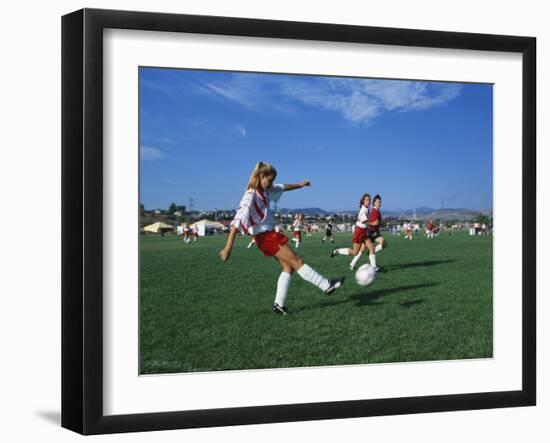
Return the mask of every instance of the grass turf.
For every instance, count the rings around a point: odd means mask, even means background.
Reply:
[[[386,268],[369,287],[359,287],[348,267],[351,257],[328,257],[333,244],[321,244],[319,234],[304,238],[298,252],[304,261],[326,277],[347,276],[344,287],[328,297],[317,288],[293,274],[288,298],[289,316],[276,316],[271,311],[280,267],[274,259],[264,257],[257,247],[245,248],[250,237],[237,237],[230,261],[224,263],[216,255],[225,243],[225,235],[200,238],[196,243],[186,244],[174,236],[140,238],[140,373],[147,374],[201,371],[318,366],[394,362],[482,358],[492,357],[492,238],[458,233],[452,236],[444,234],[431,241],[417,235],[412,241],[386,235],[390,247],[377,254],[377,264]],[[335,234],[336,246],[350,246],[351,233]],[[365,254],[358,264],[369,261]]]

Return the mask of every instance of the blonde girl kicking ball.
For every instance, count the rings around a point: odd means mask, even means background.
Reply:
[[[255,167],[252,173],[246,190],[241,200],[239,209],[232,222],[226,245],[218,254],[223,261],[229,260],[235,238],[239,231],[253,236],[256,244],[266,257],[274,257],[283,269],[278,279],[275,301],[271,310],[277,314],[287,314],[286,300],[292,274],[296,271],[301,278],[316,286],[328,296],[343,285],[344,277],[330,280],[322,276],[304,262],[287,244],[289,240],[285,235],[275,231],[270,204],[271,200],[278,201],[283,192],[302,188],[310,185],[310,180],[305,180],[297,184],[274,184],[277,173],[274,167],[268,163],[259,162]]]

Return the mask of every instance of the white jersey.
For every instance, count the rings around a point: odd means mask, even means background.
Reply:
[[[293,229],[296,233],[296,231],[301,231],[303,228],[303,221],[301,220],[296,219],[293,224]]]
[[[271,200],[278,201],[284,191],[284,185],[280,184],[275,184],[266,192],[250,189],[245,192],[241,200],[239,208],[230,226],[235,226],[242,233],[246,233],[250,235],[255,235],[264,232],[270,231],[274,229],[274,225],[270,205]]]
[[[369,209],[363,205],[362,205],[357,216],[356,226],[362,228],[367,228],[367,223],[369,216]]]

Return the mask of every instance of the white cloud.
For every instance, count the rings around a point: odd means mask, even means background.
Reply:
[[[426,110],[449,102],[460,94],[461,85],[452,83],[394,80],[357,79],[325,77],[307,77],[271,76],[251,74],[236,74],[228,81],[221,83],[207,83],[208,88],[227,99],[251,109],[259,110],[266,108],[278,110],[297,102],[307,106],[339,113],[344,119],[357,123],[365,123],[384,113],[391,112],[406,112]]]
[[[390,111],[405,112],[428,109],[445,103],[460,95],[460,85],[443,83],[393,80],[351,79],[336,79],[330,78],[321,80],[315,83],[309,82],[303,82],[301,86],[287,89],[287,93],[304,103],[339,112],[348,120],[355,122],[366,122],[379,115]]]
[[[237,125],[237,129],[240,134],[244,137],[248,136],[247,135],[247,130],[242,125],[238,124]]]
[[[156,148],[148,146],[141,146],[140,149],[140,159],[143,160],[150,160],[159,159],[163,157],[163,155],[162,151]]]
[[[206,83],[206,85],[209,89],[209,90],[214,92],[230,101],[236,102],[248,108],[254,108],[254,102],[253,97],[249,96],[250,92],[243,88],[230,84],[222,86],[215,85],[211,83]]]

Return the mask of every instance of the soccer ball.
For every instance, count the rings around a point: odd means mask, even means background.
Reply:
[[[369,263],[363,265],[358,268],[355,274],[355,278],[358,285],[363,286],[367,286],[371,284],[374,280],[376,275],[376,271],[374,269]]]

